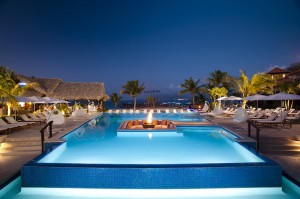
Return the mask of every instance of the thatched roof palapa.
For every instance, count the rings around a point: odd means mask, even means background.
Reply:
[[[54,97],[60,99],[73,99],[77,100],[82,99],[93,100],[97,100],[106,99],[107,95],[105,94],[104,83],[100,82],[64,82],[60,79],[56,78],[45,78],[27,77],[23,75],[18,75],[19,79],[24,82],[30,84],[34,83],[31,89],[28,90],[23,96],[33,96],[31,95],[39,96],[43,96]]]
[[[74,100],[83,99],[92,99],[99,100],[103,98],[104,96],[104,83],[98,82],[66,82],[68,83],[63,83],[59,84],[51,96],[56,98],[63,99],[76,99]]]

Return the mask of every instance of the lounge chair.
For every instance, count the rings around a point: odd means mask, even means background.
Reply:
[[[25,126],[27,126],[35,124],[35,122],[20,122],[16,121],[13,117],[9,116],[6,116],[5,118],[9,123],[13,124],[17,124]]]
[[[263,119],[257,118],[259,119],[255,118],[250,119],[257,122],[266,121],[272,121],[279,116],[278,115],[277,113],[273,113],[268,117]]]
[[[9,124],[5,122],[1,117],[0,120],[0,126],[1,130],[0,131],[6,131],[7,135],[11,130],[16,129],[17,129],[24,126],[25,125],[13,124]]]
[[[46,117],[43,113],[39,112],[36,112],[36,115],[33,113],[29,113],[28,115],[33,118],[36,116],[37,116],[39,117],[37,118],[45,119],[46,121]]]
[[[157,113],[161,113],[161,110],[159,109],[157,109]]]
[[[165,113],[170,113],[169,109],[165,109]]]
[[[18,124],[7,123],[1,118],[0,119],[0,125],[1,127],[5,127],[11,129],[15,129],[21,127],[27,126],[27,124],[23,123],[19,123],[21,124],[17,123]]]
[[[34,113],[30,113],[28,114],[30,117],[31,118],[34,120],[39,121],[44,121],[45,123],[46,119],[45,117],[40,118],[42,117],[37,117]],[[42,115],[42,114],[41,113],[41,115]]]
[[[147,109],[145,109],[144,108],[143,113],[147,114]]]
[[[111,115],[112,111],[111,108],[110,110],[109,108],[108,113],[110,113]]]
[[[34,119],[32,118],[28,118],[25,114],[21,114],[20,116],[23,121],[26,122],[32,122],[41,124],[41,123],[45,121],[46,120],[41,119],[43,120],[37,119],[39,118]]]
[[[249,118],[251,120],[261,119],[265,116],[265,112],[264,111],[260,111],[256,116],[250,115]]]
[[[121,111],[117,109],[115,112],[117,114],[121,113],[119,112]]]
[[[270,125],[268,126],[275,125],[281,125],[283,126],[285,122],[286,118],[287,120],[288,111],[284,111],[280,113],[276,119],[269,121],[259,121],[261,120],[256,121],[257,123],[257,125]]]
[[[173,113],[177,113],[177,110],[175,109],[173,109]]]
[[[227,108],[227,109],[222,112],[226,114],[232,113],[235,109],[236,108]]]
[[[237,108],[233,110],[226,113],[226,114],[231,116],[235,115],[238,110]]]
[[[126,114],[126,109],[123,109],[122,112],[124,114]]]
[[[135,110],[135,113],[140,113],[140,110]]]

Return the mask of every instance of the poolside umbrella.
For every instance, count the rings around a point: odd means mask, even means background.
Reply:
[[[34,105],[33,112],[35,111],[35,104],[39,104],[37,103],[44,104],[49,102],[45,99],[41,97],[33,96],[29,97],[28,97]]]
[[[242,98],[235,96],[229,96],[231,97],[226,97],[221,100],[228,101],[235,101],[242,100]]]
[[[278,94],[270,95],[260,99],[261,100],[300,100],[300,95],[291,94],[283,93],[276,93]]]
[[[42,97],[46,100],[47,100],[48,103],[52,103],[56,104],[61,103],[71,103],[69,101],[57,99],[58,98],[46,97]]]
[[[224,96],[219,98],[216,100],[221,101],[227,98],[227,96]]]
[[[264,95],[257,94],[243,98],[243,100],[254,101],[256,101],[257,103],[256,102],[257,107],[255,108],[258,108],[258,104],[258,100],[260,100],[265,97],[267,96]]]

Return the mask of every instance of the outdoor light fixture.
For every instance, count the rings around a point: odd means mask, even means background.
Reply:
[[[19,102],[19,104],[22,108],[23,107],[25,106],[25,102]]]

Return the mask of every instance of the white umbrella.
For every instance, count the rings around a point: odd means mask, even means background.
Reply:
[[[257,94],[243,98],[243,100],[254,101],[260,100],[265,97],[267,96],[264,95]]]
[[[262,100],[300,100],[300,95],[291,94],[283,93],[278,93],[273,95],[267,96],[266,97],[259,99]]]
[[[256,101],[256,108],[258,108],[258,100],[262,100],[260,99],[267,97],[264,95],[257,94],[243,98],[243,100],[254,101]]]
[[[229,96],[231,97],[227,97],[221,100],[230,101],[235,101],[242,100],[242,98],[234,96]]]
[[[46,101],[47,99],[47,103],[52,103],[56,104],[61,103],[71,103],[69,101],[63,100],[58,99],[49,97],[43,97]]]
[[[32,100],[30,98],[21,96],[16,96],[15,99],[16,97],[16,101],[20,102],[24,102],[24,103],[28,102],[32,102]]]
[[[221,101],[227,98],[227,96],[224,96],[219,98],[216,100]]]

